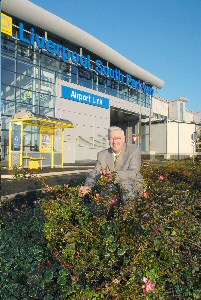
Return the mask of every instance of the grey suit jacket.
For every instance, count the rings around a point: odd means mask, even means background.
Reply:
[[[111,171],[116,173],[116,178],[115,183],[119,183],[122,188],[127,191],[129,198],[135,195],[142,189],[144,184],[142,175],[140,174],[141,162],[141,155],[140,148],[135,145],[125,143],[123,148],[120,154],[115,168],[114,165],[114,159],[113,152],[111,148],[109,148],[98,153],[96,165],[94,170],[90,173],[85,182],[85,185],[92,187],[95,183],[100,177],[100,171],[107,168]]]

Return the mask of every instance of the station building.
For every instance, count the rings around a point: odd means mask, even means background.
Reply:
[[[13,161],[9,161],[11,165],[18,164],[23,161],[23,157],[43,157],[42,166],[50,165],[49,153],[56,155],[63,152],[62,164],[92,161],[96,160],[97,152],[108,147],[107,128],[113,125],[122,127],[125,133],[127,143],[137,143],[141,148],[143,158],[180,158],[192,156],[193,150],[191,140],[192,133],[200,129],[201,119],[201,114],[189,111],[186,106],[188,99],[181,97],[168,101],[159,97],[158,92],[164,85],[164,81],[153,74],[135,64],[93,36],[27,0],[3,0],[1,18],[1,63],[2,69],[1,88],[2,144],[2,161],[5,165],[9,160],[9,153],[13,152]],[[30,122],[30,118],[37,121]],[[27,166],[27,162],[22,164]]]

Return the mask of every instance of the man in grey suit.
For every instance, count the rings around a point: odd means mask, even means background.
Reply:
[[[97,160],[95,170],[90,173],[86,179],[85,185],[80,188],[79,192],[82,197],[88,194],[95,183],[100,177],[102,175],[106,176],[110,180],[113,176],[111,175],[115,174],[115,184],[118,184],[122,192],[123,198],[123,202],[127,202],[129,199],[138,197],[142,194],[144,186],[143,178],[140,173],[141,163],[141,153],[139,147],[135,145],[125,143],[125,137],[124,132],[121,128],[112,126],[108,130],[108,136],[110,148],[102,151],[97,154]]]

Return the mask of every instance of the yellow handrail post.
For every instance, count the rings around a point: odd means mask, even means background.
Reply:
[[[24,125],[22,121],[21,124],[21,144],[20,159],[20,166],[23,167],[23,148],[24,144],[23,146],[24,134],[24,126],[22,125]]]
[[[63,169],[64,165],[64,128],[62,128],[62,164],[61,166]]]
[[[51,168],[55,167],[54,166],[54,133],[55,132],[51,131]]]
[[[12,122],[9,122],[9,170],[11,168],[12,164],[12,152],[11,154],[12,146]]]

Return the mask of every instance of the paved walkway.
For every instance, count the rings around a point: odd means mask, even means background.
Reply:
[[[16,180],[14,171],[10,171],[6,169],[2,169],[1,182],[1,196],[10,198],[17,194],[26,193],[32,191],[34,191],[38,189],[43,188],[43,182],[48,185],[51,186],[67,184],[71,179],[83,176],[85,177],[95,166],[70,166],[62,169],[59,168],[57,169],[46,168],[37,170],[32,170],[32,175],[29,179],[23,178],[19,180]]]
[[[76,167],[71,167],[63,169],[59,169],[55,171],[50,169],[49,169],[47,173],[46,169],[38,170],[38,172],[34,171],[32,174],[37,177],[45,177],[56,176],[60,176],[66,174],[78,174],[89,172],[95,167],[91,166],[84,166],[86,167],[74,166]],[[14,172],[10,172],[9,174],[3,174],[1,175],[1,179],[15,179]]]

